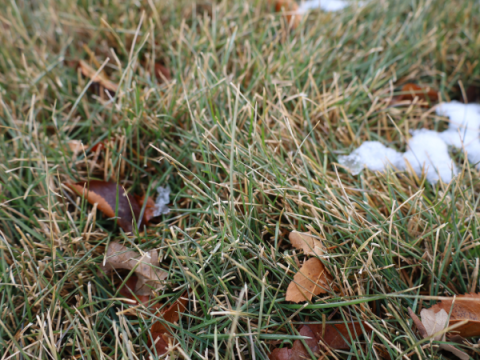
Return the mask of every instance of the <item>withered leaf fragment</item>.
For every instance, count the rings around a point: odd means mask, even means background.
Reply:
[[[302,233],[294,231],[289,234],[289,239],[295,248],[303,250],[306,255],[315,255],[320,256],[324,254],[322,242],[314,237],[311,233],[312,232]]]
[[[286,294],[286,300],[298,303],[306,300],[310,301],[314,295],[318,295],[322,293],[326,293],[330,287],[329,284],[332,280],[332,278],[328,271],[323,264],[318,258],[309,258],[303,265],[295,275],[293,280],[288,286]]]
[[[140,208],[142,208],[144,204],[145,200],[146,201],[145,207],[143,215],[143,222],[147,225],[149,224],[150,220],[157,216],[155,216],[154,212],[155,214],[156,206],[155,202],[150,196],[146,199],[145,199],[146,195],[141,196],[135,195],[135,199],[136,198]]]
[[[79,60],[79,67],[82,73],[85,77],[89,78],[94,82],[98,83],[106,89],[109,90],[114,93],[118,91],[118,85],[107,79],[105,75],[100,72],[99,74],[95,75],[97,71],[94,69],[83,60]]]
[[[169,340],[171,338],[170,334],[171,334],[173,330],[168,324],[169,323],[173,324],[179,321],[180,313],[183,313],[186,309],[186,305],[188,301],[187,293],[185,292],[176,302],[169,307],[162,313],[165,323],[158,321],[153,324],[151,329],[151,333],[153,340],[153,344],[148,345],[150,346],[154,345],[158,355],[162,355],[167,353]]]
[[[127,194],[123,188],[117,184],[112,182],[108,182],[93,180],[88,182],[68,183],[64,184],[67,186],[79,195],[85,197],[90,204],[98,203],[98,209],[104,213],[109,218],[115,217],[115,212],[117,201],[117,194],[118,196],[118,224],[126,233],[131,233],[133,228],[133,219],[139,222],[140,207],[134,196]]]
[[[162,270],[157,268],[159,264],[158,258],[158,254],[156,250],[152,250],[143,254],[143,256],[132,250],[130,250],[118,242],[113,242],[108,245],[105,265],[101,265],[103,272],[108,273],[114,269],[121,269],[134,270],[134,271],[138,278],[135,285],[134,293],[137,295],[147,296],[152,294],[152,289],[158,289],[163,286],[161,281],[166,279],[168,273]]]
[[[363,334],[361,324],[357,322],[356,323],[342,324],[326,324],[324,330],[322,324],[310,324],[301,326],[299,330],[299,334],[309,338],[304,341],[311,351],[315,354],[319,352],[321,343],[333,349],[344,350],[350,349],[351,345],[351,339],[356,340],[359,336]],[[285,348],[278,348],[273,350],[269,357],[270,360],[303,360],[311,358],[307,350],[300,340],[295,340],[291,349]],[[367,326],[364,326],[365,331],[370,332]]]
[[[403,85],[401,89],[402,94],[394,97],[392,100],[393,105],[402,101],[413,101],[416,97],[423,102],[422,106],[427,106],[426,101],[428,100],[432,102],[438,101],[438,93],[430,87],[422,87],[413,83],[408,83]]]

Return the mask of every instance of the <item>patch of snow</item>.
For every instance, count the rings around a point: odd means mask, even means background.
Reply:
[[[367,141],[349,155],[339,157],[339,163],[347,168],[354,175],[359,174],[364,166],[373,171],[385,171],[389,163],[399,170],[406,170],[410,168],[419,176],[424,171],[428,181],[433,184],[440,180],[446,183],[451,182],[454,176],[459,173],[448,152],[448,145],[467,152],[468,161],[480,170],[480,104],[465,104],[455,101],[443,103],[437,106],[436,111],[438,115],[447,116],[450,120],[448,129],[441,133],[424,129],[412,131],[412,137],[408,144],[408,150],[403,154],[399,153],[392,149],[386,147],[378,142]]]
[[[450,119],[449,128],[440,134],[441,138],[449,145],[461,150],[465,150],[469,161],[480,169],[480,142],[479,138],[480,122],[480,105],[476,104],[464,104],[454,101],[453,102],[440,104],[436,109],[438,115],[448,116]]]
[[[326,12],[333,12],[341,10],[345,8],[351,4],[351,1],[339,0],[307,0],[300,4],[297,13],[302,14],[314,9],[320,9]],[[359,5],[362,6],[364,2],[359,2]]]
[[[447,145],[438,132],[424,129],[412,131],[413,137],[409,140],[408,147],[408,151],[404,153],[403,158],[408,162],[415,173],[420,176],[423,170],[428,181],[434,185],[439,179],[446,183],[450,183],[454,175],[457,175],[457,169],[449,154]]]
[[[167,205],[170,201],[170,194],[171,190],[168,184],[166,188],[162,187],[157,187],[158,196],[157,197],[155,203],[155,208],[153,214],[154,218],[155,217],[165,214],[169,214],[170,210],[167,206]]]
[[[393,149],[389,148],[377,141],[367,141],[349,155],[339,157],[339,163],[348,168],[353,175],[357,175],[363,170],[364,166],[373,171],[378,171],[383,172],[388,166],[390,164],[397,168],[403,169],[405,166],[402,158],[402,154]]]

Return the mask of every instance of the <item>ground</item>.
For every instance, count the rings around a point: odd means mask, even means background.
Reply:
[[[408,315],[408,307],[416,312],[435,303],[439,297],[478,291],[479,259],[478,171],[458,152],[454,156],[462,171],[452,183],[431,185],[421,176],[400,172],[350,174],[338,164],[338,156],[348,154],[365,140],[377,140],[404,152],[411,128],[445,129],[446,123],[427,104],[392,105],[391,101],[403,84],[411,82],[437,90],[442,100],[461,99],[466,89],[480,81],[478,1],[411,0],[407,1],[370,0],[362,9],[355,5],[335,13],[313,11],[293,30],[272,3],[257,0],[205,1],[195,7],[191,1],[135,0],[78,0],[36,1],[0,1],[0,277],[0,353],[3,359],[139,359],[155,356],[148,343],[150,325],[157,314],[141,309],[143,316],[131,316],[122,312],[130,306],[119,300],[116,279],[98,275],[107,243],[118,239],[137,251],[159,249],[161,268],[169,273],[165,288],[156,294],[158,302],[170,304],[187,290],[190,302],[173,332],[175,339],[170,358],[211,359],[267,359],[274,347],[290,347],[302,323],[327,324],[361,319],[375,329],[371,335],[359,337],[350,349],[329,353],[339,359],[450,358],[421,338]],[[172,190],[169,214],[129,237],[116,224],[80,198],[64,184],[89,179],[116,181],[132,194],[155,196],[155,187],[169,185]],[[314,232],[328,250],[321,260],[333,277],[336,288],[299,304],[286,301],[286,290],[307,255],[291,246],[288,235],[293,230]],[[81,59],[119,87],[110,92],[80,71]],[[172,79],[155,75],[154,64],[166,66]]]

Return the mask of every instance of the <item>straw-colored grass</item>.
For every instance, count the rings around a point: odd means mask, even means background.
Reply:
[[[312,12],[295,31],[265,1],[217,1],[194,7],[190,1],[142,0],[62,0],[52,1],[0,0],[0,359],[141,359],[155,356],[147,345],[151,322],[159,315],[143,310],[144,317],[131,317],[122,312],[129,306],[116,298],[115,278],[99,278],[98,271],[108,241],[123,240],[144,250],[159,249],[162,269],[170,272],[165,290],[157,294],[159,302],[170,303],[188,289],[189,306],[175,330],[175,346],[169,359],[266,359],[273,348],[292,344],[299,324],[363,320],[376,330],[370,336],[358,338],[349,351],[334,351],[327,356],[340,359],[448,358],[448,354],[420,339],[406,311],[409,306],[416,312],[434,303],[436,297],[477,291],[480,250],[478,206],[480,186],[478,174],[461,153],[454,156],[462,171],[452,184],[429,185],[423,178],[407,173],[378,174],[367,171],[353,177],[336,163],[338,155],[347,154],[365,140],[377,140],[403,151],[412,128],[443,128],[447,124],[428,107],[388,105],[400,83],[414,82],[438,89],[443,99],[461,98],[461,89],[480,80],[480,23],[478,2],[453,0],[375,1],[334,14]],[[168,184],[172,189],[171,211],[160,223],[130,237],[61,184],[90,178],[117,181],[133,193],[154,195],[155,186]],[[330,252],[322,258],[339,288],[302,305],[285,302],[285,291],[305,256],[289,244],[288,232],[310,230],[322,237]],[[120,86],[115,95],[87,90],[88,80],[75,67],[81,59],[97,70],[103,65],[107,77]],[[168,83],[154,79],[153,62],[165,63],[173,75]],[[81,140],[88,148],[74,155],[67,145],[72,140]],[[89,151],[100,140],[107,145],[105,150]],[[479,350],[470,346],[472,356]]]

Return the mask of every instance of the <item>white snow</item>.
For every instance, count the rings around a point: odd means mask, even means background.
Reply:
[[[333,12],[341,10],[350,5],[351,3],[350,1],[340,0],[307,0],[301,3],[297,11],[298,14],[303,14],[313,9],[320,9],[327,12]],[[364,2],[360,2],[359,5],[361,6]]]
[[[412,131],[413,136],[409,141],[408,146],[408,150],[404,153],[403,157],[417,175],[421,175],[423,170],[428,181],[433,184],[440,180],[446,183],[451,182],[453,175],[457,175],[457,169],[448,152],[447,144],[443,141],[438,132],[424,129]],[[406,166],[407,170],[410,167]]]
[[[448,145],[467,152],[469,162],[474,165],[480,170],[480,104],[463,104],[455,101],[447,103],[442,103],[436,109],[437,115],[448,116],[450,120],[449,127],[446,131],[440,133],[430,130],[422,129],[412,131],[412,137],[409,141],[407,151],[402,154],[379,143],[369,141],[365,142],[357,149],[349,155],[339,157],[339,163],[347,168],[354,175],[359,174],[364,166],[373,171],[385,171],[389,163],[399,170],[407,170],[411,169],[419,176],[424,172],[428,181],[433,184],[440,180],[446,183],[450,183],[458,171],[448,152]]]
[[[157,187],[158,196],[157,197],[155,203],[155,208],[153,214],[154,217],[159,216],[165,214],[169,214],[170,210],[167,206],[167,205],[170,201],[170,194],[171,190],[168,184],[166,188],[161,187]]]
[[[348,168],[353,175],[356,175],[360,173],[364,166],[373,171],[378,171],[383,172],[386,168],[390,164],[397,168],[400,166],[404,167],[402,158],[402,154],[392,149],[388,148],[379,142],[377,141],[367,141],[349,155],[339,157],[339,163]]]
[[[440,134],[445,143],[458,149],[465,150],[468,156],[470,163],[479,167],[480,159],[480,142],[479,138],[480,120],[480,105],[476,104],[463,104],[455,101],[448,103],[443,103],[438,106],[436,110],[437,114],[450,117],[449,128]]]

